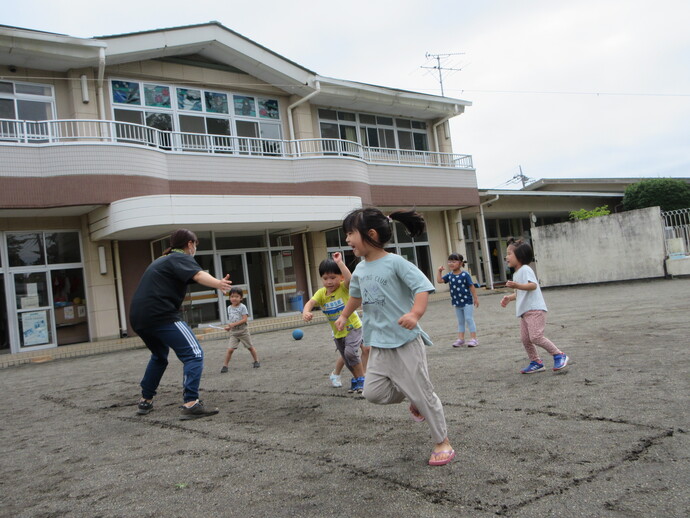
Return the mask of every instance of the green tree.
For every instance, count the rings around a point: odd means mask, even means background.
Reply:
[[[581,209],[576,211],[571,211],[569,214],[571,220],[583,220],[601,216],[609,215],[610,211],[607,205],[590,210]]]
[[[658,178],[654,179],[646,179],[631,185],[626,188],[623,199],[623,205],[625,210],[631,210],[644,208],[648,207],[659,206],[665,211],[686,208],[690,208],[690,185],[685,181],[680,179],[664,178]]]

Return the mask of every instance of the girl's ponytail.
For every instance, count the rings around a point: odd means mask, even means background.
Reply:
[[[400,222],[405,226],[409,234],[413,237],[418,237],[425,231],[426,227],[425,221],[422,215],[417,212],[413,209],[406,211],[396,211],[390,214],[390,219]]]

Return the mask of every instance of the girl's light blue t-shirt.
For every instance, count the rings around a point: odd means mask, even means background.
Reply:
[[[414,296],[421,292],[434,292],[435,288],[429,280],[415,265],[398,255],[390,253],[374,261],[361,261],[353,273],[350,285],[350,297],[362,298],[364,345],[382,348],[397,348],[421,335],[426,345],[433,345],[430,339],[419,324],[412,330],[405,329],[397,323],[399,318],[410,311],[414,303]]]

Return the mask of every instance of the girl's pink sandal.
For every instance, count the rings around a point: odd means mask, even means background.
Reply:
[[[437,452],[431,452],[431,458],[428,463],[431,466],[438,466],[445,465],[449,463],[455,458],[455,452],[452,448],[449,452],[448,450]],[[448,457],[444,459],[440,460],[436,460],[436,456],[437,457],[441,455],[448,455]]]

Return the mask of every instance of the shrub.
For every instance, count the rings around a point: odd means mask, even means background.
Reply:
[[[631,210],[657,206],[666,211],[690,207],[690,185],[682,179],[662,178],[656,179],[646,179],[631,185],[626,188],[623,200],[623,205],[625,210]]]
[[[582,209],[575,211],[570,211],[570,219],[578,221],[588,219],[595,217],[603,216],[611,214],[609,209],[608,211],[608,207],[609,206],[605,205],[588,211],[589,210]]]

